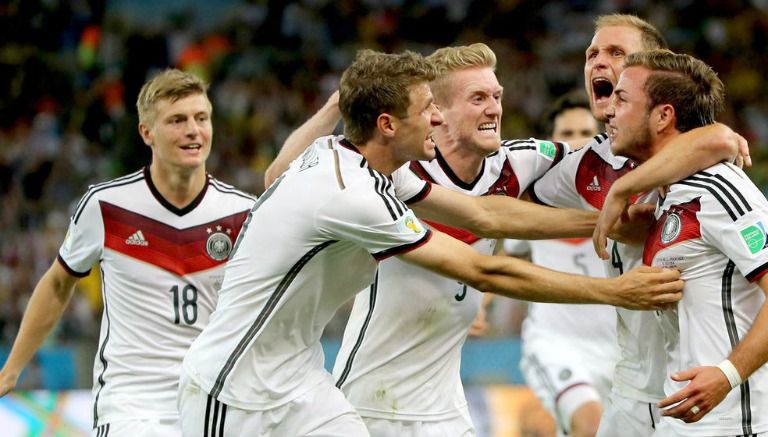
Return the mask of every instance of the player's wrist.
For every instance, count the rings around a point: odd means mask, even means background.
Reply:
[[[730,360],[726,359],[720,363],[716,366],[723,372],[727,379],[730,385],[731,389],[735,388],[737,386],[742,384],[742,380],[741,376],[736,368]]]

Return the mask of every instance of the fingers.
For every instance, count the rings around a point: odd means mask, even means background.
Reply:
[[[609,255],[606,249],[607,247],[607,232],[602,227],[598,225],[595,229],[593,233],[593,244],[595,251],[599,258],[605,260],[609,260]]]
[[[748,142],[742,135],[736,134],[738,139],[739,147],[739,154],[743,161],[743,165],[747,167],[752,167],[752,162],[749,150]]]

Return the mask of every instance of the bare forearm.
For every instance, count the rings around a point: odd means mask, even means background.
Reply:
[[[611,190],[622,199],[628,199],[631,195],[649,191],[661,186],[668,185],[725,160],[731,160],[736,157],[739,151],[738,137],[730,128],[721,124],[715,124],[694,129],[679,135],[647,161],[615,182]]]
[[[485,259],[483,263],[483,275],[478,278],[480,284],[472,284],[475,288],[508,297],[524,300],[538,302],[582,304],[619,304],[618,300],[613,299],[611,291],[615,286],[610,279],[593,278],[554,271],[511,257],[494,257]]]
[[[75,279],[57,279],[52,267],[39,281],[26,308],[18,334],[15,340],[10,354],[2,370],[5,373],[17,377],[47,337],[53,328],[60,319],[72,295]]]
[[[487,222],[482,223],[480,228],[470,230],[483,237],[492,238],[543,239],[577,237],[587,237],[592,235],[598,216],[597,212],[572,209],[553,208],[513,199],[517,202],[510,203],[511,199],[495,196],[486,196],[478,199],[482,204],[482,208]]]
[[[467,230],[481,237],[488,238],[541,239],[591,236],[598,216],[596,212],[546,207],[517,199],[503,196],[491,196],[473,197],[465,196],[435,185],[428,198],[412,207],[419,217],[447,225]]]

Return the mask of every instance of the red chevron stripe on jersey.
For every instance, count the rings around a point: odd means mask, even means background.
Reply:
[[[701,237],[700,223],[697,217],[697,213],[701,210],[700,199],[697,198],[689,202],[677,205],[673,205],[661,215],[652,227],[644,248],[643,259],[644,264],[651,265],[656,254],[660,251],[666,248],[688,240],[696,239]]]
[[[602,209],[605,199],[612,184],[619,178],[636,167],[637,163],[632,160],[627,160],[623,166],[619,169],[615,169],[592,149],[588,149],[580,162],[575,181],[578,192],[588,203],[598,210]],[[633,196],[630,200],[634,203],[639,196]]]
[[[206,270],[224,263],[226,259],[214,259],[208,254],[207,245],[210,236],[218,232],[227,235],[233,244],[236,239],[249,212],[247,210],[187,229],[178,229],[152,219],[105,202],[99,201],[104,222],[105,238],[104,247],[153,265],[180,276]]]
[[[505,161],[501,170],[499,178],[492,184],[484,195],[504,195],[510,197],[518,197],[520,193],[520,186],[519,181],[512,168],[509,161]],[[437,223],[426,220],[422,220],[434,229],[447,234],[461,241],[470,245],[480,240],[479,237],[468,231]],[[420,178],[431,183],[436,183],[432,177],[415,161],[410,164],[410,169]]]

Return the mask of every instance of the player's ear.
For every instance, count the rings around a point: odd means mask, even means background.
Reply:
[[[669,128],[675,128],[676,120],[676,114],[674,106],[670,104],[662,104],[657,106],[655,111],[657,115],[657,133]]]
[[[151,147],[153,142],[152,139],[152,134],[149,128],[143,123],[139,123],[138,128],[139,133],[142,138],[143,142],[147,145]]]
[[[390,114],[386,113],[381,113],[377,119],[377,128],[382,135],[386,137],[393,137],[397,129],[395,117]]]

